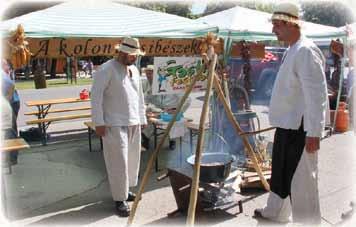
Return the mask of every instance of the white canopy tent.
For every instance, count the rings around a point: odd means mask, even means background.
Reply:
[[[234,39],[255,40],[271,40],[276,39],[274,34],[272,32],[272,25],[270,21],[272,14],[267,13],[238,6],[209,15],[197,19],[197,21],[206,23],[206,24],[219,27],[219,34],[223,36],[228,36]],[[331,39],[329,38],[341,37],[345,35],[345,32],[339,28],[328,26],[307,22],[303,22],[302,29],[303,33],[307,36],[314,39],[325,38]]]
[[[135,37],[188,38],[207,35],[205,34],[209,31],[217,32],[216,28],[197,21],[182,17],[165,13],[148,10],[108,1],[102,1],[98,4],[92,1],[76,1],[59,4],[43,10],[37,11],[5,21],[0,23],[0,31],[3,36],[8,35],[10,31],[15,30],[18,24],[22,24],[27,37],[34,38],[57,37],[116,37],[131,36]]]

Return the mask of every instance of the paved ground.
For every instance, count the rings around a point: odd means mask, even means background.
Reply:
[[[82,120],[65,123],[55,124],[49,127],[53,134],[48,146],[43,146],[37,143],[31,143],[31,149],[24,150],[20,153],[18,165],[14,166],[12,175],[4,175],[6,203],[9,221],[8,226],[61,226],[66,225],[105,226],[125,226],[127,219],[116,216],[113,211],[114,205],[111,199],[104,163],[98,140],[94,139],[94,152],[89,152],[86,132],[82,131],[55,133],[53,132],[82,128]],[[356,141],[353,133],[348,132],[341,134],[336,134],[323,141],[319,157],[319,181],[320,199],[323,222],[323,226],[355,226],[355,220],[342,220],[340,215],[350,209],[349,204],[351,200],[356,201],[355,184],[356,166],[355,149]],[[179,155],[178,148],[174,151],[169,151],[166,145],[159,158],[159,165],[163,170],[153,174],[141,200],[134,220],[134,224],[154,226],[162,225],[185,225],[185,216],[181,215],[173,218],[168,218],[167,214],[175,210],[177,206],[168,179],[158,182],[156,178],[164,173],[167,166],[178,166]],[[237,206],[198,215],[196,224],[206,226],[251,226],[272,225],[272,223],[264,222],[252,218],[254,208],[263,206],[268,194],[260,191],[251,191],[246,193],[238,193],[238,198],[243,200],[243,213],[239,213]],[[28,90],[19,92],[23,100],[40,98],[44,95],[49,98],[56,97],[71,97],[79,93],[82,87],[75,88],[36,90]],[[199,114],[198,108],[201,104],[197,94],[187,115],[195,117]],[[189,154],[188,135],[183,140],[183,161]],[[142,154],[141,177],[151,152],[147,151]],[[262,105],[254,106],[261,114],[261,118],[265,118],[267,109]],[[20,116],[20,121],[25,122]],[[26,111],[24,105],[22,111]]]

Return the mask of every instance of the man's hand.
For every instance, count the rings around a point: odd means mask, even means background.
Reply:
[[[170,114],[175,114],[176,110],[176,108],[168,108],[164,110],[166,112]]]
[[[104,137],[105,135],[106,126],[96,126],[95,129],[96,134],[101,137]]]
[[[310,153],[314,153],[318,150],[320,149],[320,138],[318,137],[306,137],[305,146],[307,152]]]

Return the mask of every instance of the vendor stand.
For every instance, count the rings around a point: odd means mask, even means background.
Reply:
[[[263,174],[256,156],[246,135],[235,118],[231,110],[226,79],[223,72],[225,64],[220,65],[221,72],[215,72],[215,67],[217,63],[217,53],[223,53],[225,63],[230,55],[234,40],[248,40],[249,36],[252,40],[271,39],[271,34],[258,32],[254,33],[219,29],[215,26],[210,26],[184,18],[165,14],[168,17],[162,18],[162,14],[114,3],[93,6],[89,4],[87,9],[83,11],[83,5],[72,3],[64,3],[47,9],[46,25],[39,25],[40,16],[35,13],[6,21],[1,24],[0,29],[9,31],[19,24],[23,24],[25,32],[28,38],[29,46],[33,58],[56,58],[90,56],[110,56],[115,55],[114,46],[121,37],[130,35],[139,38],[143,49],[148,56],[187,56],[199,54],[205,54],[206,63],[205,67],[208,71],[208,84],[204,102],[203,113],[200,120],[198,144],[195,156],[187,224],[193,225],[199,184],[200,166],[207,108],[213,85],[217,93],[217,97],[223,105],[229,119],[233,126],[236,133],[241,136],[245,147],[251,158],[253,166],[261,180],[265,189],[269,191],[269,186]],[[128,223],[132,224],[135,213],[139,200],[150,175],[151,169],[158,154],[173,125],[179,111],[192,90],[198,76],[195,76],[187,87],[179,105],[160,142],[151,156],[137,196],[132,208]],[[214,45],[207,40],[212,37],[207,35],[209,31],[214,32],[224,39],[224,48],[219,49],[219,45]],[[112,14],[102,13],[101,9],[112,9]],[[69,27],[60,21],[70,21],[74,22]],[[103,25],[101,20],[95,19],[104,17],[108,18]],[[58,15],[65,15],[67,20],[58,19]],[[83,26],[81,19],[85,19],[87,25]],[[116,26],[120,24],[125,25],[130,22],[129,26]],[[113,19],[113,15],[118,15],[117,20]],[[202,74],[202,70],[196,74]]]

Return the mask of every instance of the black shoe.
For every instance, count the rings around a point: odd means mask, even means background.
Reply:
[[[171,150],[175,150],[176,146],[176,141],[172,140],[170,140],[169,143],[169,149]]]
[[[142,138],[142,140],[141,145],[147,150],[149,150],[150,146],[150,142],[148,137],[147,139],[147,137],[143,135]]]
[[[290,221],[288,217],[286,220],[277,220],[279,221],[271,219],[262,215],[262,210],[264,209],[258,208],[254,210],[254,215],[253,217],[257,219],[263,220],[269,222],[277,223],[281,224],[285,224],[289,222]]]
[[[135,200],[136,196],[136,194],[132,192],[129,192],[128,195],[127,201],[129,201],[130,202]]]
[[[262,214],[262,209],[255,209],[254,212],[254,217],[257,218],[264,218]]]
[[[130,214],[130,208],[127,202],[125,201],[118,201],[114,202],[116,203],[116,210],[117,214],[121,217],[128,217]]]
[[[135,200],[136,196],[136,194],[132,192],[130,192],[128,193],[128,197],[127,201],[131,202]],[[143,197],[140,197],[140,201],[141,199]]]

